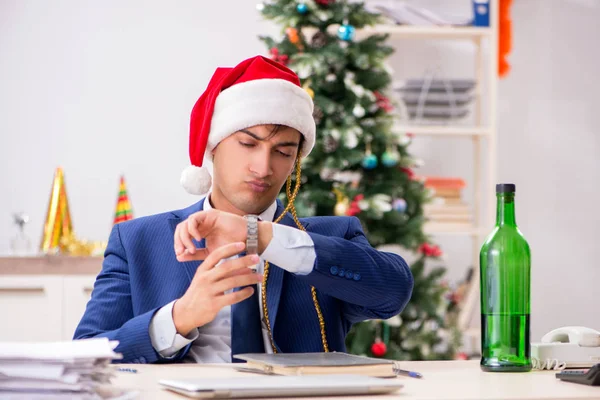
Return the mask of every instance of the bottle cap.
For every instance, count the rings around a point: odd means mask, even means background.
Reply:
[[[516,191],[516,185],[514,184],[510,184],[504,183],[502,184],[497,184],[496,187],[496,193],[515,193]]]

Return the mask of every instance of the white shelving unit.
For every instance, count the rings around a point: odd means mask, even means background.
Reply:
[[[368,27],[362,30],[365,34],[386,33],[397,37],[418,38],[441,39],[470,39],[475,39],[483,37],[488,37],[492,36],[493,27],[478,27],[468,26],[464,27],[448,26],[429,26],[383,25],[372,27]]]
[[[451,126],[426,126],[419,125],[415,126],[398,126],[397,128],[400,130],[417,135],[444,136],[460,136],[464,137],[475,136],[487,136],[491,134],[491,129],[488,127],[473,127]]]
[[[425,135],[433,137],[454,137],[458,140],[467,139],[473,141],[473,171],[474,193],[472,201],[474,226],[457,228],[448,227],[438,224],[425,227],[425,232],[432,235],[462,235],[472,240],[472,264],[475,268],[470,288],[465,299],[459,320],[459,325],[465,336],[465,340],[471,340],[472,345],[479,341],[479,329],[470,325],[479,303],[479,250],[485,235],[489,232],[494,222],[496,171],[496,143],[497,131],[496,122],[498,47],[498,1],[491,1],[491,27],[458,27],[381,25],[362,30],[365,34],[384,33],[391,35],[388,44],[397,39],[428,40],[468,40],[474,43],[476,50],[474,59],[475,67],[475,78],[478,82],[475,93],[474,126],[398,126],[399,130],[416,135]],[[486,91],[485,96],[481,89],[481,82],[486,82]],[[482,167],[484,160],[487,165],[487,172],[484,177]],[[484,109],[487,117],[485,125],[483,118]],[[485,51],[483,44],[487,41]]]

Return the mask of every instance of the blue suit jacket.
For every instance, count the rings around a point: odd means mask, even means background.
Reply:
[[[267,303],[274,340],[280,352],[322,352],[322,344],[318,321],[311,297],[310,287],[315,286],[326,325],[326,332],[330,351],[345,351],[345,337],[353,323],[368,319],[385,319],[400,313],[412,294],[413,280],[409,267],[399,255],[374,250],[366,239],[358,219],[354,217],[312,217],[300,219],[314,243],[317,256],[313,271],[305,276],[291,274],[275,265],[271,266],[267,288]],[[202,210],[202,201],[184,209],[136,219],[115,225],[110,235],[102,269],[96,280],[90,301],[74,335],[74,339],[104,337],[120,341],[116,351],[123,354],[122,362],[147,363],[182,360],[191,345],[181,350],[176,358],[165,360],[153,348],[149,334],[149,325],[153,316],[161,307],[182,296],[188,287],[199,263],[195,262],[177,262],[174,251],[174,229],[192,213]],[[290,214],[282,218],[281,224],[296,227]],[[278,202],[276,217],[283,211],[282,204]]]

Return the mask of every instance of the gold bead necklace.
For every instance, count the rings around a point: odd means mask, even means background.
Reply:
[[[277,223],[281,221],[288,211],[292,214],[294,220],[298,228],[305,232],[306,230],[297,217],[297,213],[294,204],[295,199],[298,193],[301,181],[301,153],[299,150],[296,162],[296,182],[293,194],[291,191],[291,174],[288,178],[286,184],[286,190],[288,201],[287,206],[274,222]],[[269,262],[265,260],[264,272],[261,293],[263,312],[269,335],[270,342],[274,353],[278,352],[275,345],[271,328],[267,304],[266,290],[269,271]],[[324,352],[329,352],[328,342],[327,342],[324,318],[317,297],[316,289],[311,285],[311,291],[313,303],[318,317],[322,343]]]

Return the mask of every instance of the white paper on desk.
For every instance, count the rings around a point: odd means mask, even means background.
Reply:
[[[73,368],[66,365],[64,373],[76,372],[82,375],[92,375],[97,376],[95,375],[101,376],[99,375],[111,377],[115,375],[115,369],[111,367],[107,366],[100,366],[92,368]]]
[[[39,360],[17,359],[0,359],[0,366],[5,365],[24,366],[39,367],[54,366],[58,365],[63,367],[67,370],[76,370],[82,372],[89,372],[107,369],[110,364],[112,359],[101,359],[97,360],[93,359],[83,359],[75,360],[71,359],[65,360]]]
[[[98,400],[102,399],[119,400],[130,400],[139,399],[140,394],[136,391],[128,391],[120,389],[111,389],[107,391],[92,393],[84,393],[68,392],[64,394],[54,393],[36,393],[34,397],[29,393],[17,392],[11,393],[9,397],[0,397],[3,399],[7,398],[11,400],[33,400],[31,399],[40,400]]]
[[[16,364],[0,363],[0,381],[15,379],[30,379],[49,380],[66,383],[73,383],[90,381],[107,383],[115,374],[113,368],[105,367],[80,369],[58,365],[44,365],[34,364],[28,365],[20,363]]]
[[[123,358],[113,350],[118,346],[118,341],[110,341],[106,338],[57,342],[38,342],[34,343],[20,342],[0,342],[0,392],[7,391],[13,394],[23,395],[23,398],[47,398],[67,398],[96,399],[113,398],[121,396],[124,392],[110,385],[110,380],[114,375],[114,369],[109,367],[112,360]],[[101,389],[107,393],[113,391],[116,395],[107,396],[99,393]]]
[[[110,341],[106,338],[94,338],[81,340],[57,342],[37,342],[33,343],[27,342],[0,342],[0,359],[23,359],[46,360],[91,359],[102,358],[117,359],[123,357],[113,351],[119,343],[116,341]]]
[[[12,378],[32,378],[52,380],[60,379],[63,375],[65,368],[63,365],[35,365],[11,362],[0,362],[0,381]]]
[[[27,391],[27,392],[42,391],[65,391],[80,392],[84,391],[88,392],[93,390],[92,385],[73,384],[53,381],[29,379],[13,379],[11,380],[0,380],[0,390]]]

